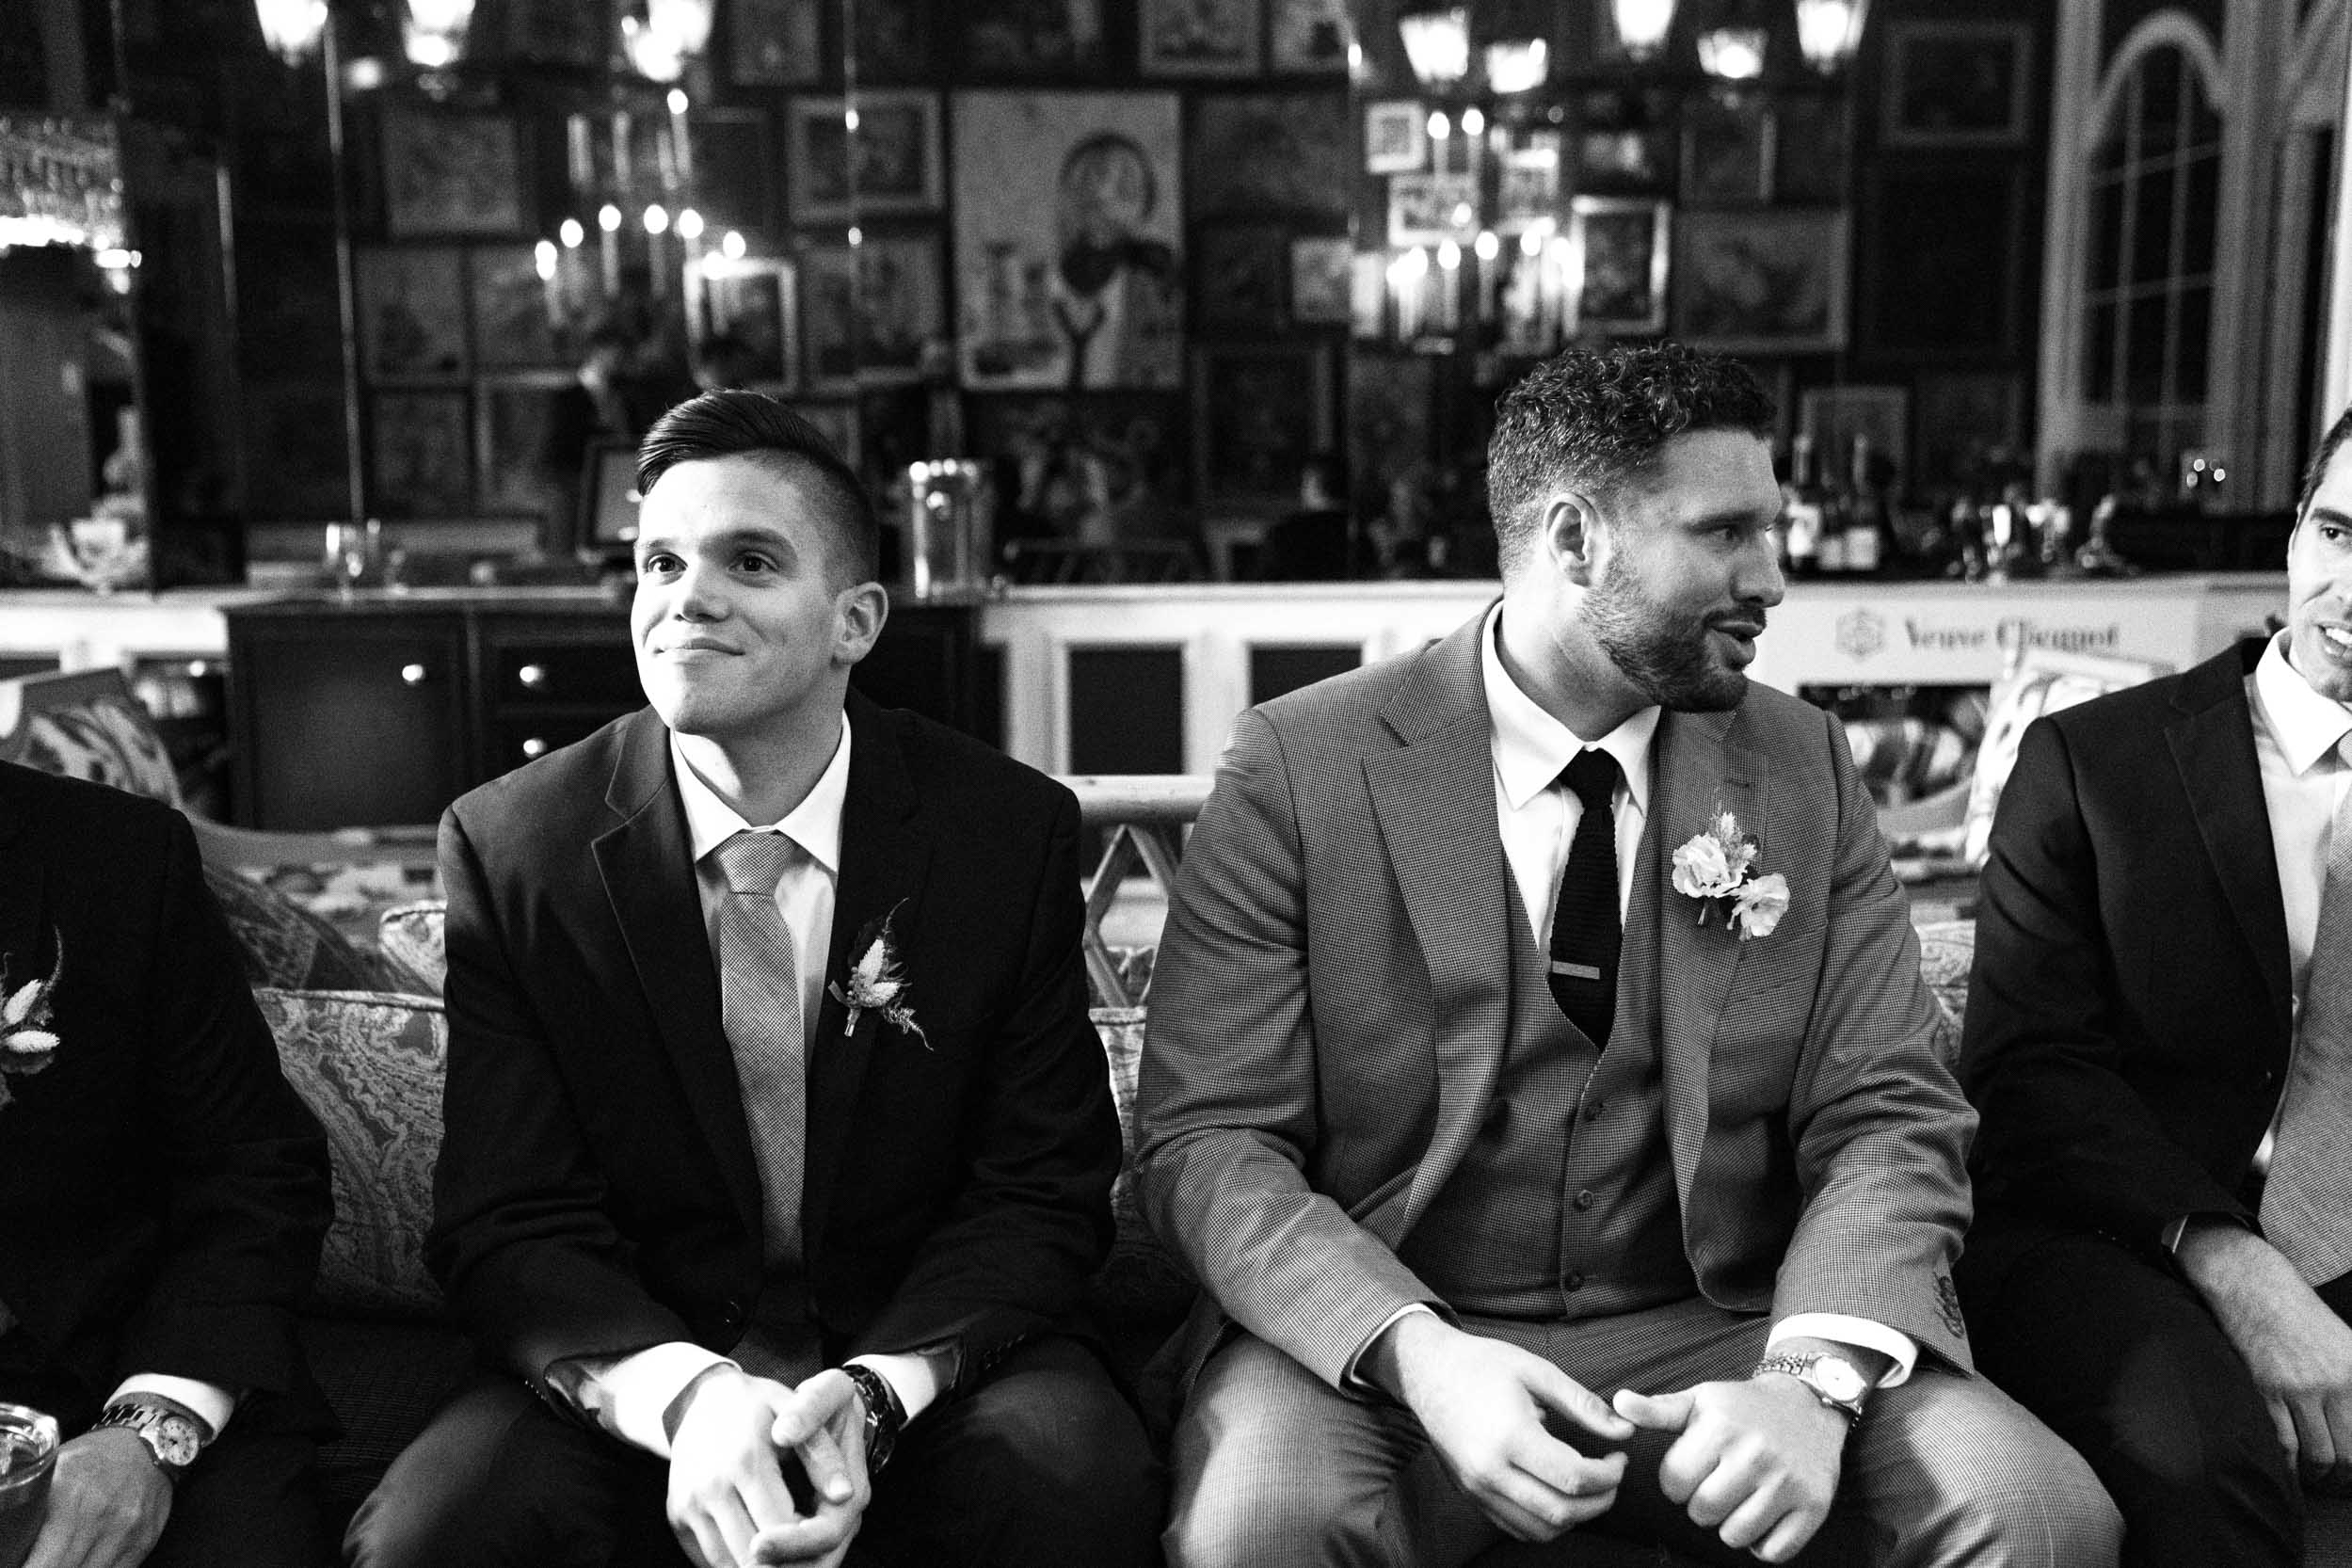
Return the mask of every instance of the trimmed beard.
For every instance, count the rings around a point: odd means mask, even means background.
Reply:
[[[1623,553],[1612,552],[1598,580],[1587,593],[1582,612],[1583,621],[1595,642],[1634,685],[1659,706],[1678,712],[1719,712],[1736,709],[1744,699],[1749,683],[1745,672],[1720,663],[1709,640],[1709,617],[1672,614],[1649,596],[1624,565]]]

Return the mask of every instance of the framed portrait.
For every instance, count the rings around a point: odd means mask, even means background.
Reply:
[[[470,247],[466,258],[469,307],[475,362],[482,369],[557,366],[569,362],[566,345],[558,335],[563,303],[555,292],[560,281],[539,278],[534,248],[528,244]]]
[[[822,0],[732,0],[725,9],[729,28],[728,57],[729,77],[735,85],[760,87],[803,87],[816,85],[822,78]]]
[[[1900,385],[1847,385],[1808,390],[1800,395],[1799,429],[1811,436],[1825,473],[1842,478],[1848,474],[1854,438],[1866,435],[1875,453],[1894,466],[1898,483],[1909,477],[1909,391]]]
[[[1195,349],[1193,371],[1195,496],[1203,505],[1224,504],[1279,511],[1295,504],[1302,468],[1308,457],[1331,447],[1334,438],[1331,354],[1320,344],[1251,344]]]
[[[1139,68],[1146,74],[1191,76],[1246,76],[1260,73],[1263,62],[1261,48],[1263,20],[1260,0],[1142,0],[1139,8]]]
[[[383,191],[387,232],[393,237],[521,233],[524,230],[521,163],[516,124],[497,115],[430,111],[387,104],[382,116]]]
[[[1501,234],[1515,234],[1559,221],[1562,185],[1561,156],[1557,136],[1551,136],[1504,153],[1497,171],[1495,228]]]
[[[472,501],[472,443],[466,394],[463,391],[378,390],[369,398],[369,457],[367,483],[371,508],[385,517],[459,517],[470,512]]]
[[[1673,335],[1701,346],[1722,351],[1776,353],[1832,350],[1843,345],[1847,331],[1846,280],[1848,233],[1846,213],[1837,209],[1774,209],[1728,213],[1686,211],[1674,228],[1671,296]]]
[[[1355,258],[1352,241],[1344,236],[1296,236],[1289,241],[1290,318],[1301,325],[1348,326],[1352,319],[1352,275]]]
[[[1068,78],[1099,77],[1109,64],[1101,0],[960,0],[952,9],[959,22],[962,56],[972,72],[992,74]]]
[[[1342,92],[1310,90],[1283,93],[1228,93],[1192,97],[1187,159],[1190,216],[1194,220],[1218,217],[1256,220],[1280,216],[1298,219],[1304,226],[1331,227],[1346,220],[1352,185],[1347,99]]]
[[[479,511],[491,514],[542,515],[554,494],[540,465],[549,432],[555,396],[572,378],[560,371],[485,378],[475,385],[474,416],[475,495]]]
[[[1771,121],[1760,104],[1751,100],[1733,104],[1709,102],[1695,104],[1684,124],[1681,195],[1685,205],[1732,206],[1758,204],[1768,197]]]
[[[1282,225],[1264,223],[1213,223],[1201,226],[1194,234],[1195,323],[1204,332],[1237,334],[1281,331],[1289,324],[1289,233]]]
[[[362,373],[372,381],[448,381],[460,379],[471,370],[464,326],[465,277],[462,253],[458,247],[408,247],[369,246],[360,248],[355,261],[355,307]]]
[[[1776,102],[1770,111],[1770,200],[1784,205],[1835,205],[1846,200],[1848,153],[1848,116],[1843,99],[1791,95]]]
[[[853,136],[846,126],[844,100],[831,97],[797,99],[791,106],[788,159],[790,213],[794,223],[844,222],[855,213],[860,217],[936,212],[942,200],[939,105],[936,95],[921,90],[861,91],[857,102],[858,128]],[[853,150],[856,160],[854,184],[850,161]]]
[[[2033,37],[2028,24],[1990,21],[1949,21],[1918,19],[1889,23],[1886,44],[1888,67],[1882,100],[1881,141],[1890,148],[2002,148],[2022,146],[2029,129]]]
[[[1352,31],[1347,0],[1269,0],[1270,63],[1273,72],[1337,75],[1347,72]]]
[[[693,110],[688,120],[695,199],[709,230],[716,234],[732,229],[751,235],[771,232],[779,216],[771,125],[767,112],[757,107]]]
[[[1477,231],[1478,193],[1476,175],[1461,173],[1398,175],[1389,180],[1388,244],[1400,247],[1436,244],[1449,238],[1464,244],[1475,238]]]
[[[1364,169],[1374,175],[1406,173],[1422,170],[1429,162],[1428,111],[1416,100],[1392,100],[1368,103],[1365,108]]]
[[[1184,264],[1178,104],[1173,92],[1135,91],[1094,93],[967,91],[953,99],[955,296],[962,315],[955,333],[966,391],[1093,391],[1174,388],[1183,381]]]
[[[710,333],[729,335],[744,344],[748,352],[751,383],[774,390],[789,390],[798,383],[796,267],[792,261],[770,258],[746,258],[728,262],[722,260],[705,267],[703,286]]]
[[[1578,330],[1608,333],[1657,333],[1665,328],[1668,277],[1670,206],[1662,200],[1579,196],[1571,201],[1571,253],[1581,257],[1581,279],[1575,312]]]
[[[861,432],[857,408],[854,402],[811,401],[794,401],[792,407],[819,429],[854,472],[862,472]]]

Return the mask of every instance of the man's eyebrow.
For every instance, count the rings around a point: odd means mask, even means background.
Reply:
[[[2352,529],[2352,516],[2337,508],[2329,506],[2313,505],[2306,515],[2309,520]]]

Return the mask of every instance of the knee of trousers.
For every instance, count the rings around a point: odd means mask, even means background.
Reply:
[[[979,1534],[1007,1541],[1035,1541],[1050,1559],[1054,1545],[1088,1543],[1110,1562],[1147,1554],[1166,1512],[1165,1475],[1140,1426],[1122,1405],[1114,1412],[1060,1413],[1048,1409],[1021,1410],[970,1433],[954,1453],[952,1492],[990,1522]]]
[[[1300,1485],[1271,1484],[1240,1489],[1225,1496],[1210,1496],[1206,1487],[1180,1500],[1160,1540],[1169,1568],[1252,1568],[1279,1563],[1288,1568],[1347,1568],[1380,1560],[1379,1497],[1352,1498]]]
[[[2094,1568],[2118,1561],[2123,1532],[2121,1516],[2106,1490],[2079,1453],[2054,1441],[2027,1465],[2020,1464],[1973,1499],[1960,1499],[1960,1508],[1967,1521],[1954,1533],[1997,1554],[1997,1560],[2023,1568]]]
[[[360,1504],[346,1530],[344,1544],[346,1568],[513,1568],[545,1562],[600,1560],[611,1548],[607,1519],[529,1487],[499,1484],[486,1469],[466,1477],[443,1476],[431,1487],[415,1491],[399,1485],[399,1466]]]

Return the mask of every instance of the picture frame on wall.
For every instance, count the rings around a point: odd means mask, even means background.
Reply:
[[[869,238],[860,247],[817,246],[803,252],[803,319],[808,388],[814,392],[843,395],[862,384],[904,383],[920,379],[929,345],[945,338],[945,316],[942,248],[936,234]]]
[[[1282,331],[1290,323],[1289,291],[1290,249],[1288,231],[1277,223],[1219,223],[1203,225],[1195,232],[1195,324],[1205,333],[1243,334]]]
[[[799,383],[797,271],[792,261],[777,258],[746,258],[706,265],[703,280],[705,312],[711,334],[726,334],[743,343],[748,352],[751,384],[766,390],[789,392]]]
[[[485,378],[476,385],[474,402],[475,497],[479,511],[496,515],[543,515],[556,492],[541,466],[556,396],[572,378],[563,372],[542,372]]]
[[[1677,167],[1673,132],[1659,128],[1587,127],[1576,137],[1576,181],[1579,190],[1597,195],[1672,194]]]
[[[1235,77],[1257,75],[1263,70],[1261,0],[1141,0],[1138,17],[1139,67],[1147,75],[1199,77]]]
[[[1843,346],[1848,332],[1847,267],[1848,227],[1843,209],[1771,209],[1731,212],[1684,212],[1673,228],[1671,316],[1674,336],[1714,351],[1771,353],[1826,351]]]
[[[1231,506],[1272,513],[1294,505],[1304,461],[1334,444],[1332,358],[1326,346],[1310,343],[1204,346],[1194,350],[1192,371],[1195,493],[1202,506]]]
[[[1365,172],[1375,175],[1411,173],[1427,168],[1430,146],[1426,111],[1416,100],[1392,100],[1368,103],[1365,108]]]
[[[1760,104],[1752,100],[1734,104],[1704,103],[1694,106],[1684,125],[1681,190],[1683,203],[1693,206],[1758,205],[1769,197],[1771,120]]]
[[[1348,218],[1352,180],[1349,107],[1342,93],[1312,89],[1282,92],[1233,92],[1194,95],[1189,107],[1186,154],[1189,218],[1227,218],[1251,221],[1283,217],[1313,229],[1337,226]]]
[[[941,206],[944,187],[938,97],[925,90],[862,91],[857,100],[858,130],[854,139],[847,131],[845,100],[833,97],[798,99],[791,105],[788,162],[790,215],[795,224],[846,222],[854,210],[860,216],[929,214]],[[849,158],[854,144],[857,161],[853,183]]]
[[[1668,202],[1637,199],[1578,196],[1571,200],[1571,251],[1583,259],[1575,317],[1578,330],[1607,333],[1649,334],[1663,331],[1667,319],[1671,209]]]
[[[1352,30],[1347,0],[1270,0],[1270,66],[1275,72],[1336,75],[1347,72]]]
[[[356,324],[362,374],[371,381],[435,382],[461,379],[471,369],[464,322],[465,277],[461,248],[454,246],[423,247],[366,246],[360,248],[354,265]]]
[[[515,235],[524,232],[520,136],[515,122],[498,115],[423,110],[388,104],[381,120],[383,195],[387,233],[396,238],[453,235]]]
[[[1496,208],[1494,226],[1498,233],[1512,235],[1548,224],[1558,225],[1562,187],[1561,155],[1558,136],[1548,135],[1503,153],[1496,174]]]
[[[1348,326],[1352,319],[1352,296],[1354,257],[1352,243],[1346,235],[1293,237],[1289,244],[1290,313],[1295,323],[1307,326]]]
[[[771,124],[767,111],[756,108],[695,109],[688,117],[696,200],[709,230],[717,234],[732,229],[751,235],[770,232],[776,223],[776,169]]]
[[[453,518],[467,515],[472,507],[472,444],[467,394],[460,390],[378,389],[369,398],[369,458],[367,477],[371,509],[385,517]]]
[[[555,281],[540,279],[533,245],[520,244],[469,247],[466,258],[469,312],[475,363],[484,370],[558,366],[569,361],[559,329],[563,303],[554,294]]]
[[[1388,243],[1397,247],[1434,245],[1449,239],[1465,244],[1476,237],[1478,206],[1478,177],[1470,173],[1425,174],[1398,175],[1389,180]]]
[[[1067,80],[1100,76],[1109,63],[1101,0],[959,0],[952,9],[960,24],[962,56],[972,72],[984,74]]]
[[[1910,392],[1904,385],[1848,385],[1806,390],[1800,396],[1799,430],[1811,436],[1824,472],[1841,482],[1846,476],[1855,436],[1866,436],[1881,461],[1891,464],[1897,483],[1910,475]]]
[[[804,87],[816,85],[822,78],[822,0],[731,0],[726,10],[728,20],[728,75],[734,85],[751,87]]]
[[[2023,23],[1909,19],[1889,23],[1886,38],[1887,78],[1882,97],[1881,142],[1889,148],[2014,148],[2025,143],[2030,123],[2033,38],[2030,26]]]

